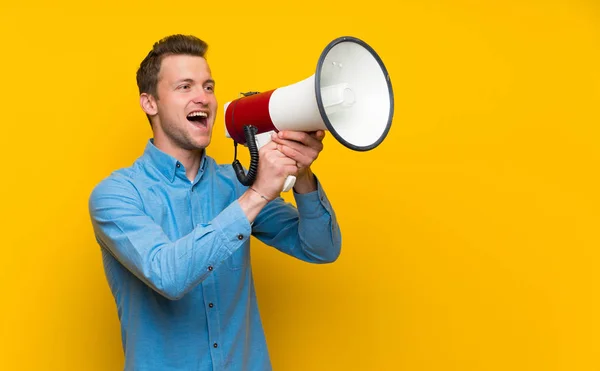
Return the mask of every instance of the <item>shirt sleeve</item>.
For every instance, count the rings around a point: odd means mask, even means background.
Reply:
[[[333,209],[318,179],[317,180],[317,190],[306,194],[293,193],[296,201],[296,207],[280,198],[272,201],[265,207],[257,217],[253,225],[253,235],[266,244],[272,246],[285,253],[301,260],[313,263],[329,263],[334,261],[338,258],[341,251],[341,232]]]
[[[171,241],[158,224],[144,212],[141,199],[134,185],[124,178],[108,178],[99,184],[93,191],[89,200],[89,210],[97,242],[137,277],[162,295],[172,300],[179,299],[195,286],[208,277],[217,266],[248,241],[251,232],[249,223],[238,202],[233,202],[209,223],[197,225],[189,234],[175,241]]]

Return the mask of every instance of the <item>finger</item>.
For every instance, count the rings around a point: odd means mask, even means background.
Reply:
[[[276,173],[283,175],[296,175],[298,171],[298,166],[296,161],[288,157],[284,157],[278,158],[270,164],[276,169]]]
[[[283,154],[298,163],[298,166],[303,167],[307,167],[311,165],[318,156],[318,152],[313,150],[314,151],[307,151],[307,147],[299,145],[295,142],[291,142],[290,146],[284,145],[278,145],[278,150]]]
[[[307,134],[306,139],[302,142],[284,139],[278,139],[277,142],[279,144],[285,145],[293,148],[300,152],[304,152],[318,155],[323,149],[323,144],[321,140],[316,139],[311,136]]]
[[[322,141],[324,139],[325,135],[325,131],[323,130],[318,130],[314,131],[301,132],[289,131],[283,131],[280,137],[278,132],[276,137],[285,138],[291,135],[289,134],[292,133],[304,133],[308,135],[314,139],[318,141]],[[295,136],[295,137],[299,137],[302,135],[297,135],[291,134]],[[298,141],[300,140],[295,140]]]
[[[298,175],[298,171],[299,169],[295,164],[293,165],[289,165],[284,168],[284,170],[285,174],[289,176],[289,175],[296,176]]]
[[[267,151],[260,154],[261,158],[268,163],[274,164],[281,164],[282,166],[290,164],[295,164],[296,162],[295,160],[287,156],[282,152],[276,148],[277,149]]]
[[[272,141],[262,147],[259,152],[261,157],[276,157],[274,158],[282,157],[286,157],[286,155],[281,152],[278,148],[278,144]]]
[[[277,134],[277,137],[273,140],[280,143],[280,140],[286,140],[298,142],[310,147],[318,148],[321,144],[321,140],[317,139],[316,137],[309,134],[310,133],[295,131],[282,131]]]
[[[260,149],[259,151],[264,151],[275,150],[277,146],[277,143],[273,142],[274,141],[270,141],[264,145]]]
[[[303,153],[309,156],[316,156],[321,152],[323,148],[323,144],[319,141],[312,138],[308,140],[309,144],[308,145],[302,142],[295,141],[291,140],[282,139],[278,138],[275,142],[279,145],[277,147],[280,151],[282,146],[286,146],[291,148],[301,153]]]
[[[289,166],[293,167],[297,167],[297,161],[289,157],[285,156],[277,160],[279,165],[287,167]]]
[[[325,131],[323,130],[316,130],[318,131],[309,132],[309,135],[315,139],[322,142],[325,136]]]

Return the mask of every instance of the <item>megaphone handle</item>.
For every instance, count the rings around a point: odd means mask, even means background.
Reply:
[[[287,176],[287,177],[282,190],[283,192],[287,192],[292,189],[295,184],[296,180],[296,177],[292,175]]]
[[[270,142],[272,134],[276,131],[270,131],[262,133],[255,135],[255,140],[258,149],[262,148],[262,147]],[[286,179],[281,192],[287,192],[292,189],[295,184],[296,180],[296,176],[289,175]]]

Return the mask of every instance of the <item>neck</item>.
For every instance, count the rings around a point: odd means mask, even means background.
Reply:
[[[197,175],[204,151],[205,150],[194,150],[192,151],[184,151],[177,156],[173,155],[176,159],[180,161],[186,170],[186,176],[192,183]]]

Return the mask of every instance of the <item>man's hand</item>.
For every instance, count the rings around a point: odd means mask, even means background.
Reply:
[[[295,161],[298,168],[296,184],[293,189],[298,193],[307,193],[316,190],[316,183],[310,167],[323,149],[323,140],[325,136],[325,131],[320,130],[313,132],[289,131],[282,131],[272,135],[272,139],[277,145],[277,150],[287,157]]]
[[[299,169],[295,160],[286,156],[282,152],[277,149],[278,144],[274,141],[270,141],[259,150],[259,160],[257,172],[257,176],[252,188],[270,200],[277,198],[281,192],[286,179],[289,175],[297,176]]]
[[[325,136],[325,131],[317,131],[312,133],[292,131],[283,131],[272,135],[272,140],[259,149],[259,162],[256,179],[252,187],[239,198],[240,205],[251,223],[267,202],[278,197],[289,174],[297,177],[294,189],[296,193],[308,193],[316,190],[316,181],[310,167],[324,147],[322,143]]]

